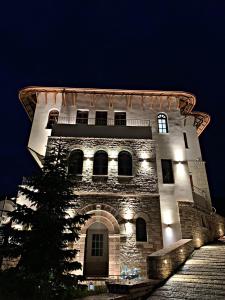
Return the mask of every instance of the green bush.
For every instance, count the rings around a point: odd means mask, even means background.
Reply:
[[[0,273],[0,299],[3,300],[48,300],[52,299],[57,300],[70,300],[85,297],[85,296],[101,294],[106,292],[106,286],[96,286],[94,291],[89,291],[86,285],[66,286],[58,286],[54,288],[50,282],[46,282],[46,285],[42,284],[42,289],[40,289],[36,283],[35,278],[29,278],[21,276],[21,273],[17,273],[14,268]]]

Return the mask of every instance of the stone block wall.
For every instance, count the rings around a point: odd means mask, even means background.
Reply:
[[[194,249],[191,239],[182,239],[170,246],[151,254],[148,258],[147,263],[148,261],[148,277],[151,279],[165,279],[171,275],[187,258],[193,251]]]
[[[214,240],[224,235],[225,231],[225,218],[216,214],[209,210],[192,203],[186,202],[181,202],[181,200],[178,204],[179,208],[180,219],[182,235],[182,238],[192,238],[194,246],[198,248],[205,244]]]
[[[66,144],[68,151],[68,156],[71,151],[75,149],[79,149],[83,151],[84,155],[83,170],[83,174],[74,181],[75,185],[76,191],[95,192],[102,193],[100,192],[125,193],[157,193],[158,191],[155,155],[155,142],[151,140],[139,139],[119,139],[97,138],[61,138]],[[118,176],[118,155],[121,150],[125,150],[131,153],[133,160],[133,176],[128,177]],[[99,150],[103,150],[107,152],[108,156],[108,176],[93,176],[93,163],[94,153]],[[49,137],[49,147],[53,141],[59,138]]]
[[[220,214],[214,214],[213,217],[214,222],[213,223],[214,234],[215,238],[217,238],[221,237],[225,235],[225,219],[224,217],[219,215]]]
[[[146,259],[149,254],[162,248],[162,238],[161,221],[159,197],[157,196],[127,196],[105,195],[98,194],[94,195],[90,195],[79,195],[78,201],[80,208],[78,211],[87,213],[91,212],[93,215],[90,222],[101,221],[101,216],[103,216],[107,213],[108,220],[112,223],[115,229],[115,220],[118,225],[119,231],[115,230],[109,233],[109,260],[111,254],[111,262],[109,261],[109,268],[111,265],[111,272],[109,269],[109,275],[111,276],[120,274],[122,270],[138,268],[141,272],[141,276],[146,276],[147,270]],[[137,217],[141,217],[145,219],[147,227],[147,242],[140,242],[136,241],[136,234],[135,223]],[[83,265],[84,259],[85,229],[82,231],[82,239],[77,243],[80,251],[79,260]],[[113,271],[118,269],[114,264],[119,264],[119,274],[114,274]]]

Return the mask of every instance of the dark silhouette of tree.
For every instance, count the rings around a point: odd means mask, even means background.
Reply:
[[[13,224],[9,233],[9,240],[6,246],[2,248],[2,253],[10,259],[19,258],[17,266],[1,273],[0,279],[16,277],[17,287],[24,297],[29,293],[28,299],[66,299],[66,294],[76,286],[79,277],[70,273],[81,268],[81,264],[75,260],[77,250],[70,247],[71,243],[78,241],[80,228],[91,215],[81,215],[76,213],[77,204],[76,197],[74,193],[74,184],[68,179],[66,158],[67,154],[66,148],[61,140],[52,143],[45,158],[43,167],[38,175],[31,177],[25,185],[20,186],[19,191],[21,195],[25,196],[27,200],[27,204],[17,204],[16,209],[10,213],[11,220]],[[17,294],[17,299],[20,299],[19,294]]]

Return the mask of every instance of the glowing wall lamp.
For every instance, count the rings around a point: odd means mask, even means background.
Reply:
[[[142,162],[150,162],[152,160],[149,158],[139,158],[139,161]]]
[[[224,234],[224,230],[223,232],[222,228],[219,228],[219,234],[221,238]]]
[[[132,235],[133,231],[133,227],[132,220],[126,220],[125,227],[125,232],[127,236]]]
[[[175,164],[181,165],[186,163],[186,161],[178,160],[179,161],[174,161]]]
[[[184,161],[184,154],[183,150],[177,147],[178,148],[175,148],[173,152],[174,154],[174,161]]]

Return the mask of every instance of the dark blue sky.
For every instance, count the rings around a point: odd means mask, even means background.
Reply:
[[[23,175],[27,175],[35,170],[35,165],[26,148],[31,125],[18,99],[18,89],[28,85],[120,88],[139,89],[153,89],[182,90],[194,93],[197,97],[197,110],[206,111],[212,116],[211,124],[201,137],[204,158],[207,162],[207,167],[214,204],[219,210],[225,210],[225,199],[224,178],[225,162],[224,158],[225,148],[225,120],[224,116],[225,106],[225,0],[154,1],[110,0],[46,1],[5,1],[1,4],[0,31],[1,43],[0,47],[1,121],[0,174],[0,195],[15,194],[17,184],[21,182]]]

